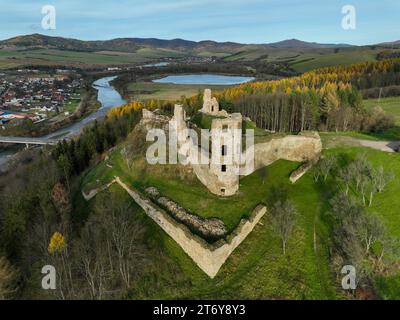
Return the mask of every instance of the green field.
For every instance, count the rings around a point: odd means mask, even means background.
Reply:
[[[250,62],[255,61],[276,63],[274,62],[287,62],[296,72],[305,72],[317,68],[342,64],[349,64],[375,60],[378,53],[382,51],[382,48],[366,47],[340,48],[341,49],[325,48],[279,48],[265,47],[265,48],[249,45],[243,47],[241,51],[234,53],[227,49],[214,52],[207,49],[190,52],[161,48],[140,48],[135,51],[116,51],[106,50],[94,52],[87,52],[52,49],[3,50],[0,50],[0,68],[8,68],[13,66],[38,64],[39,65],[55,65],[59,64],[75,66],[90,66],[97,65],[101,66],[112,65],[141,64],[150,61],[166,58],[179,58],[192,56],[203,57],[217,57],[227,62]]]
[[[384,132],[378,133],[372,133],[350,132],[325,132],[320,134],[323,141],[333,140],[337,135],[348,137],[366,140],[378,141],[379,140],[400,140],[400,97],[388,97],[390,98],[374,99],[367,99],[363,101],[363,105],[367,110],[371,110],[374,107],[379,106],[385,111],[387,115],[393,116],[395,120],[395,127],[389,129]]]
[[[326,49],[294,49],[296,48],[285,49],[279,48],[251,49],[234,54],[225,58],[226,61],[252,61],[256,60],[268,62],[287,62],[296,71],[302,73],[318,68],[332,66],[358,63],[368,61],[375,61],[378,53],[383,50],[379,48],[359,47],[361,48],[354,48]]]
[[[295,233],[289,245],[289,252],[287,256],[282,255],[280,241],[272,231],[268,214],[262,222],[228,260],[215,279],[211,280],[191,261],[177,244],[167,236],[150,220],[145,217],[152,230],[152,237],[158,239],[158,244],[179,267],[183,276],[191,285],[188,289],[180,285],[178,281],[173,283],[167,281],[159,283],[159,290],[146,298],[286,298],[299,299],[303,298],[314,299],[321,298],[325,299],[338,297],[332,285],[328,267],[327,253],[324,239],[325,227],[318,221],[318,232],[321,237],[317,252],[313,252],[313,226],[322,209],[318,206],[308,208],[308,203],[318,202],[320,196],[311,182],[311,176],[305,179],[298,185],[290,185],[288,178],[290,172],[297,167],[296,163],[281,161],[270,167],[267,179],[263,185],[262,178],[256,173],[241,180],[241,191],[237,196],[227,199],[221,199],[209,193],[207,189],[196,180],[182,180],[178,178],[172,179],[168,169],[162,168],[147,169],[145,178],[133,172],[126,172],[117,151],[109,161],[113,166],[112,170],[104,162],[88,174],[83,184],[87,190],[103,183],[117,174],[122,176],[123,180],[141,189],[146,186],[157,186],[162,193],[196,213],[206,217],[217,217],[223,220],[230,231],[236,226],[241,218],[247,216],[257,204],[274,202],[273,193],[283,189],[289,192],[290,197],[297,205],[301,213]],[[159,269],[163,278],[168,279],[168,271]],[[144,169],[137,164],[137,170]]]
[[[181,99],[182,95],[188,98],[197,95],[200,91],[201,93],[207,88],[209,88],[216,92],[224,90],[228,86],[214,85],[216,86],[204,85],[184,85],[163,83],[143,82],[135,82],[128,85],[128,93],[130,100],[168,100],[173,101]]]
[[[68,65],[76,65],[80,66],[85,65],[98,65],[102,66],[111,65],[144,63],[153,59],[156,59],[168,57],[179,57],[184,55],[176,51],[163,49],[150,49],[144,48],[131,53],[107,51],[95,52],[82,52],[62,50],[52,49],[38,49],[11,51],[0,50],[0,68],[7,68],[13,66],[32,64],[45,65],[55,65],[59,64]]]
[[[71,114],[75,112],[80,104],[82,100],[83,90],[81,90],[77,93],[73,94],[69,100],[65,102],[62,112],[68,112]]]
[[[149,166],[142,160],[136,159],[132,170],[127,170],[118,148],[112,154],[109,160],[101,163],[87,174],[82,183],[83,188],[87,191],[112,180],[116,174],[126,182],[141,190],[148,186],[156,186],[165,195],[196,214],[206,217],[217,217],[223,220],[229,230],[233,230],[242,217],[246,217],[257,204],[262,203],[269,207],[276,201],[278,195],[283,193],[294,202],[299,212],[294,234],[289,242],[287,256],[282,255],[280,242],[272,228],[268,213],[250,235],[230,257],[215,279],[211,280],[201,271],[173,240],[168,237],[158,226],[145,216],[142,217],[151,231],[152,243],[169,256],[180,271],[173,274],[175,280],[171,280],[171,270],[155,265],[146,279],[139,283],[140,298],[194,298],[225,299],[240,298],[269,299],[273,298],[292,299],[328,299],[345,298],[345,294],[337,289],[341,285],[335,281],[329,266],[330,220],[326,218],[329,208],[330,190],[336,189],[336,182],[330,177],[327,183],[315,183],[311,174],[307,174],[297,183],[293,185],[289,181],[288,176],[299,164],[281,160],[268,167],[265,182],[258,172],[242,179],[239,194],[229,198],[219,198],[213,195],[191,174],[172,166]],[[383,194],[376,195],[375,201],[369,211],[380,216],[391,234],[400,238],[400,218],[396,208],[400,207],[400,179],[395,179]],[[386,153],[370,149],[341,145],[323,152],[346,158],[354,158],[358,154],[365,154],[374,166],[383,165],[386,170],[393,170],[398,175],[400,171],[400,155]],[[377,279],[377,286],[382,297],[390,298],[399,297],[397,284],[400,280],[396,277]],[[157,273],[157,290],[152,291],[153,272]],[[314,227],[316,234],[316,251],[314,251]]]
[[[343,49],[337,53],[333,53],[321,55],[312,54],[304,55],[296,59],[297,61],[290,63],[291,67],[300,72],[304,72],[309,71],[313,69],[324,67],[359,63],[369,61],[376,61],[376,55],[380,52],[377,50],[345,50]]]
[[[396,124],[396,125],[400,125],[400,97],[388,97],[390,98],[372,99],[364,100],[364,104],[367,109],[372,109],[372,108],[377,106],[382,108],[387,114],[391,115],[395,118]]]

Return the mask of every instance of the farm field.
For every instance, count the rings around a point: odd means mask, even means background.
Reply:
[[[381,107],[387,114],[394,116],[396,123],[396,125],[400,125],[400,97],[388,97],[390,98],[372,99],[364,100],[364,104],[366,108],[370,109],[377,106]]]
[[[107,66],[105,65],[133,64],[144,63],[153,59],[157,59],[167,57],[178,57],[182,55],[181,53],[171,50],[163,49],[153,49],[143,48],[131,53],[106,51],[94,52],[82,52],[62,50],[52,49],[38,49],[6,51],[2,50],[0,52],[0,68],[7,68],[11,66],[26,65],[26,64],[51,65],[63,64],[81,66],[100,65]]]
[[[287,62],[296,72],[303,73],[318,68],[331,66],[351,64],[369,61],[375,61],[378,53],[381,52],[381,48],[376,49],[367,47],[353,48],[327,49],[306,49],[294,48],[284,49],[280,48],[250,49],[247,51],[242,51],[224,58],[225,61],[255,61],[253,60],[269,62]]]
[[[334,49],[330,48],[318,49],[302,48],[283,48],[244,46],[242,51],[232,53],[232,50],[221,50],[217,52],[204,50],[199,50],[191,52],[175,50],[167,48],[156,48],[144,47],[129,51],[120,51],[104,50],[93,52],[75,51],[56,49],[37,48],[13,50],[8,50],[4,49],[0,50],[0,68],[6,68],[17,66],[33,64],[42,65],[56,65],[60,63],[77,66],[97,66],[135,64],[139,64],[154,60],[166,58],[203,57],[216,57],[226,62],[252,62],[254,61],[270,63],[279,62],[286,62],[297,72],[302,73],[317,68],[342,64],[350,64],[376,60],[377,54],[382,51],[382,48],[365,47],[358,47]]]
[[[349,50],[341,49],[338,53],[320,54],[305,54],[301,56],[296,58],[294,62],[290,62],[290,66],[298,72],[306,72],[315,69],[323,67],[327,67],[339,65],[354,64],[369,61],[376,61],[376,56],[379,52],[379,50]]]
[[[224,90],[227,86],[218,85],[214,86],[206,85],[188,85],[155,83],[151,82],[136,82],[128,84],[128,94],[130,99],[143,100],[169,100],[173,101],[178,100],[183,96],[188,98],[196,95],[200,92],[204,92],[204,89],[209,88],[216,92]]]

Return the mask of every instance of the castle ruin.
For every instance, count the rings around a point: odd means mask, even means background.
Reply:
[[[217,116],[228,117],[228,113],[224,110],[220,110],[220,107],[218,101],[215,97],[212,97],[212,91],[209,89],[205,89],[203,97],[203,106],[201,110],[199,111],[205,114],[213,116]]]
[[[186,164],[191,166],[198,179],[213,193],[219,196],[231,196],[237,193],[239,189],[240,177],[249,175],[262,167],[267,166],[280,159],[298,162],[312,163],[319,158],[322,150],[322,145],[320,137],[317,132],[304,132],[297,135],[289,135],[284,137],[272,138],[269,142],[261,143],[255,145],[246,143],[245,149],[243,147],[242,124],[244,119],[240,113],[229,114],[224,110],[219,110],[219,105],[216,98],[212,98],[211,90],[205,89],[203,108],[199,111],[217,117],[212,120],[210,137],[211,141],[211,155],[198,144],[200,143],[191,137],[186,114],[182,105],[175,105],[174,115],[169,124],[170,132],[169,136],[176,140],[178,154],[186,158]],[[290,178],[292,182],[296,181],[309,170],[307,169],[294,179]],[[148,121],[150,111],[142,110]],[[200,161],[205,159],[208,161]]]

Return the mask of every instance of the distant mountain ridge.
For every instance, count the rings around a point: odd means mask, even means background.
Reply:
[[[295,39],[291,39],[273,43],[259,44],[244,44],[232,42],[219,42],[208,40],[198,42],[181,39],[176,39],[168,40],[153,38],[118,38],[110,40],[96,41],[86,41],[75,39],[49,36],[38,34],[19,36],[5,40],[0,41],[0,48],[32,48],[36,47],[43,48],[51,48],[65,50],[90,51],[110,50],[111,51],[135,51],[141,48],[145,47],[174,50],[187,52],[190,51],[212,51],[210,52],[226,51],[234,53],[243,50],[251,48],[257,49],[258,48],[326,48],[349,47],[352,45],[344,44],[323,44],[312,42],[307,42]]]
[[[400,40],[396,40],[398,41],[388,42],[380,43],[379,45],[387,47],[400,47]]]
[[[266,46],[270,47],[283,48],[316,48],[314,49],[321,48],[334,48],[347,47],[351,47],[354,45],[344,44],[324,44],[313,42],[307,42],[296,39],[288,39],[290,40],[285,40],[278,42],[266,44]]]

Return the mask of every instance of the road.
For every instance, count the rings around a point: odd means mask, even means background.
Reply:
[[[341,136],[334,139],[332,140],[335,142],[340,142],[356,146],[360,146],[370,148],[381,151],[391,153],[398,152],[400,149],[400,141],[387,141],[359,139],[359,138],[345,136]]]

